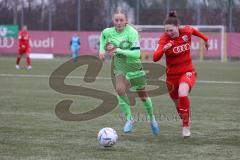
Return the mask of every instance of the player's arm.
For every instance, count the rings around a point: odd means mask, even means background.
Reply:
[[[196,29],[191,27],[192,33],[192,35],[194,35],[198,37],[199,37],[205,41],[205,48],[208,49],[209,48],[208,37]]]
[[[157,46],[153,54],[153,61],[156,62],[161,59],[163,55],[165,50],[166,50],[166,44],[167,46],[166,41],[166,39],[162,36],[159,41]],[[169,47],[171,47],[170,44]]]
[[[22,40],[22,33],[20,31],[19,34],[18,39],[21,40]]]
[[[107,39],[105,34],[104,31],[103,31],[100,36],[100,39],[99,44],[100,42],[99,47],[99,54],[102,55],[106,52],[105,50],[106,40],[107,42],[106,38]]]
[[[191,27],[192,33],[192,35],[199,37],[205,41],[205,42],[208,41],[208,37],[206,36],[202,33],[196,29]]]
[[[140,47],[139,36],[137,31],[133,31],[132,33],[131,31],[131,34],[129,38],[129,42],[132,44],[130,48],[126,49],[117,48],[116,50],[116,54],[119,54],[124,55],[129,58],[133,58],[136,59],[140,58]]]

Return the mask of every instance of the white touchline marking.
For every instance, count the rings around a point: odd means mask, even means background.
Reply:
[[[51,76],[49,75],[39,75],[23,74],[0,74],[0,77],[14,77],[18,78],[16,77],[31,78],[48,78]],[[240,81],[215,81],[201,80],[197,80],[197,83],[210,84],[233,84],[240,85]],[[74,79],[82,79],[85,77],[81,76],[68,76],[67,79],[71,78]],[[102,80],[111,80],[111,78],[107,77],[99,77],[99,76],[95,79]],[[160,79],[163,80],[165,79]],[[91,78],[90,76],[89,78]]]

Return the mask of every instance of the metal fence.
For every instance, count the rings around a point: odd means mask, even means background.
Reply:
[[[117,8],[121,8],[127,10],[128,12],[129,21],[134,24],[147,25],[162,25],[167,13],[171,10],[175,10],[177,11],[182,24],[197,25],[222,25],[226,26],[226,31],[231,32],[240,32],[240,22],[238,16],[240,13],[240,0],[10,0],[0,0],[0,24],[17,24],[20,26],[26,24],[30,30],[44,30],[85,31],[99,31],[106,27],[111,25],[112,18],[111,15]]]

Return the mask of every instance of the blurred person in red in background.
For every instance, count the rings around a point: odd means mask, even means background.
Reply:
[[[30,57],[30,49],[29,38],[29,34],[27,30],[27,26],[23,25],[25,26],[22,26],[22,30],[19,33],[18,39],[19,41],[18,55],[16,61],[16,69],[20,69],[20,68],[19,64],[21,59],[24,54],[26,54],[26,59],[27,67],[28,69],[32,69]]]
[[[190,102],[188,97],[189,93],[195,82],[197,74],[192,63],[192,60],[190,51],[191,41],[192,35],[199,37],[205,41],[205,47],[207,50],[209,46],[208,39],[205,35],[194,28],[190,26],[186,26],[182,27],[179,26],[179,20],[176,11],[170,11],[164,23],[165,33],[161,36],[155,51],[153,55],[153,61],[156,62],[161,59],[161,58],[165,53],[166,61],[166,81],[170,96],[176,106],[177,111],[179,115],[182,120],[182,135],[185,139],[185,137],[190,137],[191,133],[189,124],[190,118]]]

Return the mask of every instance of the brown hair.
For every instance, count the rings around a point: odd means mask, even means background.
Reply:
[[[114,12],[113,16],[116,14],[123,14],[125,17],[127,21],[126,25],[127,24],[130,25],[132,27],[138,31],[139,31],[139,28],[138,28],[132,24],[131,25],[128,21],[128,16],[126,11],[122,9],[118,9]]]
[[[168,14],[168,15],[164,22],[164,25],[168,24],[178,26],[179,24],[180,23],[178,18],[177,13],[176,11],[170,11]]]
[[[116,14],[123,14],[125,17],[127,21],[128,19],[127,12],[121,9],[117,9],[114,13],[113,16]]]

